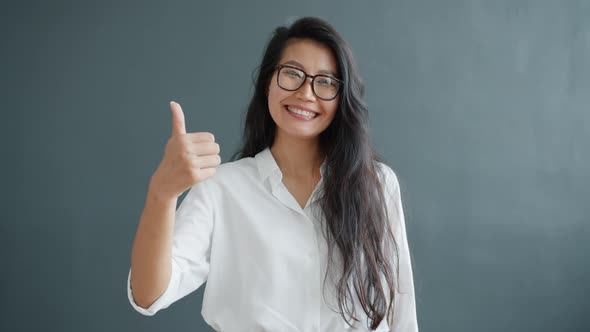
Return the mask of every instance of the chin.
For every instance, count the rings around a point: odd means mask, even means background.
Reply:
[[[319,138],[320,132],[315,131],[299,130],[295,128],[289,128],[279,127],[278,129],[286,136],[294,138],[301,139],[310,140]]]

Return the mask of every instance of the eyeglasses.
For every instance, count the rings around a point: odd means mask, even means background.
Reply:
[[[339,92],[343,81],[330,76],[321,74],[315,75],[309,75],[299,68],[287,65],[279,64],[276,68],[278,69],[277,84],[283,89],[289,91],[294,91],[299,89],[306,81],[308,77],[312,78],[312,91],[318,98],[327,101],[335,99]]]

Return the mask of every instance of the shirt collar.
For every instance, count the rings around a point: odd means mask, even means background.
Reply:
[[[271,181],[274,185],[275,181],[282,181],[282,173],[268,146],[265,149],[255,155],[255,158],[259,172],[263,181],[267,178],[271,176]],[[324,160],[320,168],[321,177],[324,177],[327,165],[326,164],[326,160]]]
[[[255,158],[259,172],[263,181],[267,178],[272,174],[280,173],[280,169],[277,164],[268,147],[265,148],[265,149],[255,155]]]

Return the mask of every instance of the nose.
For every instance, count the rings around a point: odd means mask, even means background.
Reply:
[[[295,91],[297,97],[307,100],[314,100],[315,98],[315,94],[313,93],[312,80],[314,80],[310,77],[307,77],[305,82],[304,83],[299,89]]]

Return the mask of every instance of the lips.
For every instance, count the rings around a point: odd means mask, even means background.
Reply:
[[[319,114],[319,113],[311,111],[308,111],[304,109],[299,109],[295,107],[291,106],[284,106],[285,110],[292,116],[299,119],[303,120],[307,120],[307,121],[315,119]]]
[[[320,113],[316,111],[308,108],[297,105],[285,105],[284,107],[288,110],[295,113],[306,116],[312,116],[312,114],[315,118]]]
[[[292,104],[286,104],[285,107],[293,109],[293,108],[301,110],[318,114],[318,112],[309,108],[300,105]]]

